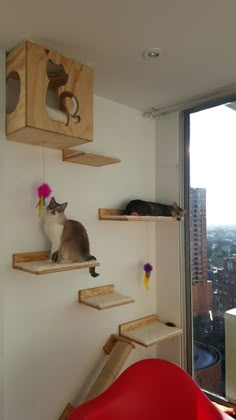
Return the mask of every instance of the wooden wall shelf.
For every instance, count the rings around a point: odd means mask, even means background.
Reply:
[[[163,322],[159,321],[157,315],[151,315],[149,316],[132,321],[119,325],[119,334],[122,336],[143,346],[148,347],[162,341],[182,334],[182,330],[180,328],[167,326]]]
[[[103,220],[124,221],[150,221],[155,222],[159,221],[176,222],[176,220],[174,217],[154,216],[136,216],[124,215],[124,210],[120,209],[113,209],[99,208],[98,211],[98,216],[99,220]]]
[[[120,159],[90,153],[82,152],[68,149],[64,149],[66,150],[63,150],[63,161],[85,165],[100,167],[122,162],[120,160]]]
[[[132,303],[135,301],[132,297],[128,296],[115,292],[115,285],[107,285],[103,286],[80,290],[78,293],[78,302],[100,310],[106,309],[127,304]]]
[[[74,262],[63,261],[60,263],[54,263],[49,259],[50,255],[50,251],[41,251],[43,252],[23,253],[17,254],[13,254],[12,264],[13,268],[23,271],[38,275],[71,270],[80,269],[99,266],[101,264],[97,261],[85,262],[80,263]]]

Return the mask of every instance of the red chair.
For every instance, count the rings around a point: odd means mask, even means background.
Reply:
[[[67,419],[72,420],[176,420],[214,420],[231,419],[228,415],[218,410],[205,395],[190,376],[182,369],[176,365],[167,361],[160,359],[145,359],[134,364],[127,368],[109,388],[98,397],[83,404],[76,408]]]

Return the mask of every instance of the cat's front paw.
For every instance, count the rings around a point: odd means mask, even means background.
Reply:
[[[56,251],[51,255],[51,260],[54,262],[60,262],[59,253],[60,252]]]

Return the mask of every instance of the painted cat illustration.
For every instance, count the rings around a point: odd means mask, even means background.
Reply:
[[[172,205],[168,205],[160,203],[141,200],[136,198],[128,203],[124,212],[125,215],[131,215],[132,213],[136,213],[141,216],[158,216],[173,217],[177,219],[175,220],[181,221],[186,210],[179,207],[175,201]]]
[[[84,226],[79,222],[75,220],[68,220],[65,215],[64,212],[68,204],[67,201],[61,204],[57,203],[54,197],[52,197],[46,209],[46,215],[44,225],[44,230],[51,243],[51,259],[55,262],[59,262],[62,260],[68,260],[78,262],[97,260],[94,256],[90,254],[90,246],[87,232]],[[92,277],[98,276],[99,274],[95,272],[95,268],[90,266],[89,271]]]

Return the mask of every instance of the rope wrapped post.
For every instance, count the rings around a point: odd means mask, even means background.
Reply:
[[[85,402],[94,398],[101,394],[104,391],[114,382],[128,357],[130,353],[135,347],[134,343],[128,339],[112,334],[107,341],[103,348],[104,352],[110,355],[106,363],[90,389],[88,393],[83,402]],[[68,420],[68,416],[71,414],[75,407],[75,406],[68,402],[63,412],[58,420]]]
[[[58,420],[68,420],[68,416],[71,414],[75,407],[72,404],[68,403],[65,408],[62,414],[61,415]]]
[[[92,399],[96,397],[106,390],[115,380],[133,348],[136,346],[129,340],[118,336],[112,335],[108,341],[110,340],[114,342],[114,346],[106,363],[101,372],[98,376],[93,385],[89,391],[84,401],[85,402]],[[108,344],[104,346],[105,349],[108,348],[109,344],[105,343]]]

